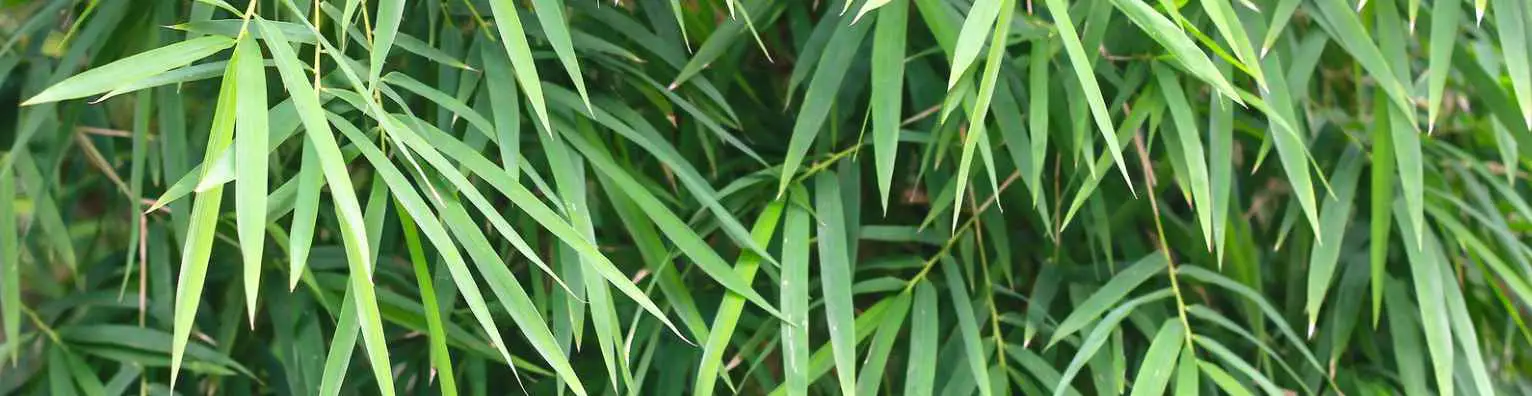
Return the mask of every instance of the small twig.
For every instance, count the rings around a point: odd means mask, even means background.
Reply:
[[[907,126],[926,118],[940,110],[941,106],[939,103],[938,105],[934,105],[914,115],[901,121],[900,126],[901,127]]]
[[[821,161],[816,163],[804,171],[802,175],[794,179],[794,183],[800,183],[838,161],[859,151],[864,145],[859,143],[839,152],[834,153],[829,157]]]
[[[1177,304],[1177,313],[1185,331],[1185,341],[1187,347],[1194,352],[1193,339],[1193,332],[1186,314],[1187,309],[1177,278],[1177,266],[1171,254],[1170,249],[1166,241],[1156,195],[1154,191],[1155,181],[1152,165],[1149,160],[1147,150],[1144,145],[1142,133],[1134,133],[1133,140],[1139,158],[1146,185],[1146,194],[1150,201],[1158,240],[1159,248],[1167,262],[1167,272]]]
[[[114,129],[86,126],[79,126],[75,128],[76,133],[81,133],[102,136],[129,138],[132,138],[132,132],[128,131]]]
[[[131,190],[110,165],[90,140],[82,133],[76,133],[72,136],[82,148],[85,154],[87,161],[104,173],[107,178],[114,183],[125,196],[132,197]]]
[[[927,275],[936,262],[948,252],[959,240],[958,236],[977,223],[978,214],[984,211],[998,199],[999,194],[1006,190],[1010,185],[1020,177],[1019,171],[1013,171],[1000,185],[990,197],[977,208],[972,217],[954,230],[952,234],[940,250],[925,261],[921,270],[906,283],[904,291],[908,292],[916,284]],[[954,213],[955,217],[959,213]]]

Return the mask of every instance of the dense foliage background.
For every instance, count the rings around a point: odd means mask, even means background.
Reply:
[[[0,14],[0,394],[720,394],[1303,394],[1532,394],[1532,332],[1524,321],[1532,302],[1528,160],[1532,160],[1532,4],[1521,0],[640,0],[6,0]]]

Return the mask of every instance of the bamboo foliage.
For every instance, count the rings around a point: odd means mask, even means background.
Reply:
[[[495,0],[0,0],[0,394],[859,394],[1068,395],[1093,394],[1522,394],[1532,391],[1532,333],[1524,322],[1532,302],[1532,210],[1525,166],[1532,165],[1532,5],[1522,0],[1041,0],[627,1]]]

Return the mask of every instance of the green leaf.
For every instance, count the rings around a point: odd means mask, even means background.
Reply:
[[[1200,347],[1218,357],[1253,381],[1269,395],[1275,396],[1284,395],[1284,391],[1280,389],[1268,378],[1257,369],[1220,344],[1216,340],[1199,335],[1194,335],[1193,340]]]
[[[801,205],[788,205],[782,241],[782,255],[779,288],[780,307],[783,313],[783,322],[780,326],[782,351],[786,393],[794,396],[806,394],[810,382],[808,374],[810,368],[809,335],[809,307],[811,299],[809,293],[810,212]],[[805,189],[795,185],[792,195],[807,200]]]
[[[447,227],[425,206],[425,202],[404,177],[360,131],[334,114],[328,114],[338,128],[375,166],[383,180],[387,182],[397,203],[411,215],[427,238],[437,249],[464,298],[481,326],[490,334],[493,344],[508,362],[512,359],[499,338],[498,327],[490,316],[487,306],[456,247],[448,235],[448,231],[456,233],[483,276],[492,280],[488,284],[536,349],[570,385],[577,394],[583,395],[584,391],[562,354],[554,345],[551,334],[540,317],[533,323],[526,316],[536,315],[536,311],[528,312],[529,299],[522,292],[518,282],[508,278],[509,272],[488,246],[488,242],[467,217],[466,213],[455,200],[444,201],[445,197],[438,197],[439,212],[451,227]],[[436,168],[443,172],[451,169]]]
[[[1469,368],[1470,376],[1475,389],[1479,394],[1492,395],[1496,393],[1495,388],[1491,380],[1480,346],[1478,333],[1471,318],[1461,290],[1457,282],[1443,282],[1448,317],[1452,332],[1463,352],[1463,359]],[[1446,266],[1439,267],[1443,279],[1452,279],[1453,272]],[[1437,259],[1443,262],[1447,261],[1445,256],[1438,256]]]
[[[746,299],[737,293],[730,293],[724,296],[714,317],[712,326],[704,347],[701,362],[693,389],[699,394],[713,394],[713,388],[718,375],[725,374],[719,371],[724,352],[738,325]],[[756,242],[763,245],[770,243],[782,214],[784,201],[776,201],[767,206],[763,211],[752,230]],[[733,271],[747,282],[752,281],[760,264],[760,257],[748,252],[742,252]]]
[[[1179,321],[1167,320],[1155,334],[1140,364],[1138,373],[1134,378],[1131,396],[1150,395],[1162,395],[1169,382],[1177,357],[1181,352],[1183,343],[1186,338],[1185,329]]]
[[[264,245],[265,212],[269,188],[267,181],[267,156],[269,150],[265,71],[261,63],[263,58],[254,40],[240,40],[234,50],[237,55],[231,59],[230,66],[234,72],[236,93],[235,156],[238,177],[235,181],[235,205],[241,254],[243,259],[246,306],[253,329]]]
[[[870,116],[873,127],[873,142],[880,201],[886,215],[897,156],[904,88],[905,58],[909,5],[902,0],[893,5],[884,6],[879,14],[875,30],[871,67],[871,83]],[[858,19],[871,9],[880,6],[888,0],[869,0],[857,15]]]
[[[981,80],[976,102],[972,104],[970,128],[964,137],[963,147],[956,179],[956,196],[954,200],[954,207],[961,207],[971,165],[975,146],[982,148],[987,147],[988,142],[985,129],[987,115],[989,111],[1001,65],[1001,61],[1005,55],[1005,40],[1008,36],[1015,5],[1014,0],[1000,0],[1000,15],[986,59],[984,73]],[[992,190],[998,191],[998,185],[994,172],[993,162],[988,155],[980,155],[985,158]],[[953,226],[955,230],[959,216],[953,215]],[[989,152],[981,149],[981,154]]]
[[[1305,141],[1301,137],[1306,133],[1296,127],[1293,120],[1298,120],[1286,78],[1281,72],[1269,75],[1270,82],[1268,91],[1263,95],[1272,110],[1265,113],[1275,120],[1287,120],[1273,124],[1268,141],[1274,141],[1283,167],[1301,209],[1316,235],[1322,235],[1323,231],[1320,227],[1319,215],[1309,168],[1309,150]],[[1281,56],[1274,54],[1264,58],[1265,66],[1273,70],[1280,70]]]
[[[1495,13],[1495,24],[1500,36],[1502,54],[1511,82],[1516,102],[1523,116],[1523,125],[1532,126],[1532,55],[1529,55],[1528,36],[1525,25],[1528,18],[1526,4],[1509,1],[1496,2],[1499,9]],[[1437,55],[1433,53],[1433,62]]]
[[[1292,17],[1303,0],[1279,0],[1272,11],[1272,20],[1265,34],[1263,41],[1260,55],[1264,58],[1273,47],[1275,43],[1282,33],[1290,23]]]
[[[1391,209],[1397,175],[1394,170],[1396,164],[1392,139],[1393,129],[1391,125],[1392,113],[1383,100],[1374,99],[1375,125],[1371,129],[1372,142],[1371,147],[1372,159],[1370,169],[1370,241],[1369,254],[1372,304],[1372,322],[1375,329],[1382,312],[1383,297],[1386,281],[1385,272],[1388,260],[1391,223]],[[1381,99],[1382,93],[1374,95]]]
[[[1267,81],[1261,66],[1260,57],[1255,50],[1248,34],[1236,11],[1229,0],[1202,0],[1200,3],[1224,40],[1230,44],[1243,67],[1254,78],[1258,85],[1266,87]]]
[[[318,94],[319,87],[309,85],[304,77],[300,62],[290,48],[282,45],[268,46],[276,63],[284,87],[291,96],[291,102],[304,128],[307,144],[312,146],[319,162],[319,166],[330,192],[342,230],[341,234],[345,245],[348,259],[357,260],[358,266],[364,269],[366,275],[371,278],[374,261],[369,253],[378,246],[367,242],[365,222],[345,161],[324,114]],[[263,19],[255,19],[259,30],[274,38],[283,37],[281,32],[268,26]]]
[[[371,48],[369,48],[369,66],[367,78],[367,86],[370,91],[376,92],[382,69],[398,35],[406,7],[406,0],[378,0],[376,23],[371,36]]]
[[[496,130],[495,126],[485,117],[460,100],[427,85],[405,74],[397,72],[392,72],[382,78],[384,82],[403,88],[421,96],[446,109],[451,111],[468,122],[472,127],[484,132],[489,133]]]
[[[1206,82],[1232,100],[1241,102],[1240,96],[1233,87],[1217,69],[1212,62],[1180,28],[1141,0],[1112,0],[1113,5],[1122,12],[1135,24],[1174,56],[1189,73]]]
[[[227,67],[227,61],[216,61],[182,67],[116,87],[95,100],[97,102],[101,102],[116,96],[145,89],[172,84],[180,84],[188,82],[198,81],[220,76]]]
[[[7,170],[0,170],[0,321],[3,321],[5,338],[11,346],[19,345],[20,335],[21,300],[20,248],[16,206],[17,193],[14,172]],[[18,348],[3,354],[8,356],[0,356],[0,360],[9,360],[13,366],[18,362]],[[6,156],[15,155],[7,152]]]
[[[288,244],[290,266],[289,289],[295,289],[306,268],[313,241],[314,231],[319,209],[320,190],[324,185],[323,175],[319,169],[320,166],[318,156],[313,145],[305,143],[302,149],[303,153],[299,173],[295,180],[298,190],[294,206],[294,214],[290,224],[290,231]]]
[[[563,5],[561,0],[532,0],[537,12],[532,13],[536,15],[548,42],[553,48],[560,62],[575,85],[588,110],[592,106],[587,94],[583,76],[579,64],[574,55],[574,49],[563,13]],[[501,13],[496,12],[497,19]],[[501,37],[505,35],[504,30]]]
[[[209,36],[180,42],[134,55],[72,76],[51,86],[23,102],[22,107],[79,98],[111,91],[116,88],[143,79],[148,78],[202,59],[235,45],[235,40],[223,37]]]
[[[1121,173],[1131,192],[1134,188],[1131,180],[1119,149],[1120,145],[1111,122],[1110,115],[1095,76],[1091,59],[1087,56],[1073,22],[1068,14],[1067,5],[1064,0],[1047,0],[1046,5],[1058,29],[1071,65],[1098,129],[1105,139],[1114,163]],[[1067,219],[1060,224],[1068,224]]]
[[[780,174],[777,195],[783,195],[796,174],[813,142],[823,127],[840,89],[844,78],[857,54],[867,30],[865,23],[857,25],[835,27],[833,36],[825,48],[826,56],[819,60],[798,115],[794,122],[793,130]],[[823,23],[835,23],[827,20]]]
[[[1176,369],[1176,381],[1174,395],[1179,396],[1197,396],[1201,387],[1197,366],[1201,364],[1194,352],[1191,345],[1187,343],[1180,355]]]
[[[1245,386],[1225,371],[1212,363],[1198,360],[1197,364],[1201,371],[1205,374],[1225,393],[1234,396],[1248,396],[1252,394]]]
[[[1173,133],[1166,129],[1167,140],[1173,134],[1174,142],[1167,142],[1167,145],[1179,145],[1188,172],[1187,178],[1191,185],[1192,199],[1195,206],[1207,249],[1212,252],[1214,235],[1213,227],[1215,208],[1211,191],[1207,157],[1204,151],[1200,132],[1196,126],[1195,117],[1179,82],[1170,70],[1160,64],[1151,65],[1158,84],[1165,97],[1174,123]]]
[[[894,344],[906,317],[910,310],[912,296],[910,292],[903,292],[893,297],[890,310],[879,323],[862,370],[857,380],[857,394],[874,395],[878,393],[892,348]]]
[[[1071,360],[1055,388],[1053,395],[1058,396],[1063,395],[1068,385],[1084,366],[1099,350],[1118,326],[1120,322],[1141,305],[1171,297],[1172,293],[1171,289],[1162,289],[1127,301],[1110,312],[1097,323],[1081,343],[1079,349]]]
[[[608,177],[623,191],[655,222],[659,229],[706,273],[720,284],[775,316],[781,316],[780,312],[750,287],[749,282],[731,271],[717,252],[707,245],[705,241],[645,189],[630,175],[623,171],[613,158],[582,137],[567,133],[564,138],[592,164],[599,172]]]
[[[972,8],[968,12],[957,37],[956,45],[953,55],[952,65],[947,84],[947,89],[949,93],[977,59],[980,49],[984,46],[985,38],[989,36],[996,23],[996,18],[1003,13],[1001,0],[974,1]],[[1003,30],[1009,28],[1008,24],[1001,24],[995,30],[996,41],[1003,41],[1005,34]]]
[[[1314,3],[1320,17],[1327,21],[1328,33],[1348,51],[1354,56],[1363,69],[1375,79],[1399,111],[1404,113],[1408,121],[1406,125],[1413,129],[1416,124],[1411,96],[1403,83],[1391,69],[1390,64],[1371,39],[1356,12],[1339,2],[1326,1]],[[1392,64],[1403,66],[1397,63]]]
[[[1404,393],[1412,396],[1430,394],[1427,385],[1427,376],[1424,366],[1424,357],[1421,350],[1422,343],[1418,323],[1419,314],[1411,303],[1403,284],[1392,282],[1387,287],[1388,300],[1386,305],[1389,331],[1396,356],[1395,361]]]
[[[498,78],[485,78],[484,83],[489,98],[494,131],[496,135],[495,140],[499,149],[501,163],[513,182],[518,178],[520,165],[522,161],[520,150],[521,130],[521,115],[520,96],[516,84],[512,79]],[[511,64],[506,55],[490,46],[483,46],[481,52],[486,75],[495,76],[503,76],[513,73]]]
[[[952,301],[957,318],[959,334],[966,365],[975,383],[980,384],[989,384],[989,378],[986,364],[987,356],[981,345],[983,341],[979,332],[978,323],[973,314],[972,301],[968,296],[966,288],[961,279],[961,274],[954,260],[949,256],[942,259],[943,275],[946,280],[949,297]],[[986,386],[979,386],[979,394],[989,396],[993,390]]]
[[[457,392],[456,380],[446,342],[447,338],[441,318],[441,309],[437,300],[437,295],[426,261],[425,254],[413,221],[404,209],[395,210],[400,216],[400,221],[416,279],[420,292],[427,323],[430,346],[430,359],[433,370],[441,375],[441,389],[443,394],[454,396]]]
[[[1432,9],[1429,62],[1427,79],[1428,87],[1428,130],[1434,131],[1441,110],[1447,79],[1451,69],[1452,53],[1456,44],[1459,22],[1461,15],[1461,5],[1454,1],[1435,1]]]
[[[909,362],[932,362],[936,359],[939,324],[939,306],[935,289],[927,280],[914,285],[914,317],[918,319],[911,322]],[[908,364],[905,378],[905,395],[928,395],[932,393],[936,371],[927,366],[919,364]]]
[[[341,305],[341,309],[337,316],[338,320],[326,358],[319,388],[317,395],[328,396],[338,395],[345,376],[351,362],[351,356],[354,351],[358,332],[360,328],[352,289],[348,285]]]
[[[1049,340],[1047,348],[1051,348],[1060,341],[1080,330],[1115,306],[1133,290],[1166,267],[1165,255],[1157,253],[1151,253],[1140,259],[1129,267],[1120,271],[1105,284],[1077,306],[1058,326]]]
[[[514,76],[525,93],[540,125],[551,133],[552,129],[542,92],[541,84],[533,60],[532,54],[514,2],[510,0],[489,0],[490,10],[496,21],[495,25],[514,71]]]
[[[1348,151],[1342,158],[1333,175],[1332,194],[1327,197],[1321,216],[1321,227],[1323,231],[1317,239],[1315,247],[1311,250],[1307,283],[1307,302],[1305,310],[1308,314],[1309,332],[1311,336],[1318,316],[1336,269],[1340,257],[1351,212],[1362,160],[1361,154],[1356,151]]]
[[[826,171],[815,178],[815,211],[818,216],[818,251],[821,287],[825,304],[826,321],[832,346],[837,376],[843,394],[854,394],[856,385],[855,346],[854,334],[856,330],[853,316],[851,256],[846,239],[846,221],[839,181],[833,172]]]
[[[183,247],[178,279],[176,285],[171,358],[171,385],[176,382],[186,345],[192,329],[205,282],[222,196],[222,186],[215,186],[208,190],[196,193],[191,216]],[[226,149],[233,139],[236,113],[237,83],[235,78],[225,78],[221,86],[210,129],[204,163],[214,159],[213,155]],[[226,76],[237,77],[238,51],[225,72]]]

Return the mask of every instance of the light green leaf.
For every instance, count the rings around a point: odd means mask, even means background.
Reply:
[[[575,58],[573,46],[563,12],[564,6],[560,0],[532,0],[536,10],[533,14],[537,17],[540,25],[548,42],[553,48],[560,62],[573,82],[587,108],[590,109],[591,103],[587,94],[583,76],[578,62]],[[497,19],[501,13],[496,12]],[[502,30],[502,36],[506,35]]]
[[[1495,24],[1500,36],[1502,54],[1511,83],[1516,101],[1523,117],[1523,125],[1532,127],[1532,55],[1529,55],[1528,36],[1525,25],[1528,19],[1526,4],[1511,0],[1496,1]]]
[[[715,381],[720,373],[719,369],[721,365],[724,351],[728,346],[738,324],[746,299],[737,293],[728,293],[721,301],[705,344],[695,383],[693,388],[697,394],[712,394]],[[782,214],[784,201],[777,201],[770,204],[763,211],[752,230],[756,242],[763,245],[770,243]],[[742,252],[733,271],[747,282],[752,281],[760,264],[760,258],[752,253]]]
[[[1175,137],[1166,145],[1179,145],[1187,170],[1187,180],[1191,183],[1192,198],[1207,248],[1210,252],[1213,247],[1213,227],[1215,208],[1211,191],[1207,157],[1204,152],[1200,129],[1196,128],[1195,116],[1180,83],[1173,73],[1163,65],[1157,63],[1152,65],[1153,71],[1159,86],[1166,99],[1174,124],[1173,130],[1162,129],[1168,138]]]
[[[1428,88],[1427,123],[1429,131],[1434,131],[1440,112],[1448,76],[1451,70],[1452,54],[1457,42],[1459,21],[1461,17],[1461,5],[1456,1],[1435,1],[1432,9],[1429,62],[1427,80]]]
[[[369,244],[366,238],[365,221],[344,159],[324,114],[318,94],[318,87],[308,84],[302,71],[301,63],[288,46],[276,45],[269,47],[285,88],[291,97],[291,101],[305,130],[306,142],[313,147],[326,183],[337,211],[337,217],[343,230],[342,235],[349,259],[355,259],[370,279],[374,261],[369,253],[377,246]],[[269,28],[263,19],[255,19],[260,30],[275,38],[282,38],[282,32]]]
[[[230,62],[234,75],[236,92],[235,157],[238,177],[235,181],[235,207],[237,214],[238,237],[243,260],[246,306],[253,329],[264,245],[264,230],[266,226],[267,186],[267,157],[269,149],[265,71],[261,63],[263,58],[254,40],[242,39],[235,47],[236,56]]]
[[[371,48],[369,48],[369,67],[367,77],[367,86],[370,91],[376,92],[382,69],[398,35],[407,4],[406,0],[378,0],[376,21],[371,38]]]
[[[810,212],[804,206],[788,204],[784,230],[779,291],[780,305],[784,317],[781,325],[783,366],[786,393],[795,396],[806,395],[809,383],[810,356],[809,347],[809,307],[811,299],[809,293]],[[795,185],[792,193],[794,198],[807,200],[806,190]]]
[[[1179,321],[1173,320],[1167,320],[1155,334],[1140,364],[1138,373],[1134,378],[1131,396],[1162,395],[1169,382],[1177,357],[1180,353],[1185,339],[1185,329]]]
[[[176,285],[171,358],[171,385],[176,382],[188,339],[191,333],[206,277],[222,196],[222,186],[216,186],[206,191],[198,192],[194,201],[190,221],[183,247],[178,279]],[[223,79],[212,120],[204,163],[213,159],[213,155],[226,149],[233,139],[235,123],[237,88],[236,77],[239,52],[232,59],[224,75],[232,77]]]
[[[51,86],[23,102],[22,107],[79,98],[107,92],[124,85],[160,74],[196,61],[235,45],[235,40],[224,37],[208,36],[180,42],[134,55],[72,76]]]
[[[975,62],[981,49],[996,23],[996,18],[1002,14],[1002,0],[981,0],[974,2],[972,8],[968,11],[958,35],[947,85],[949,93],[961,78]],[[995,30],[998,41],[1003,41],[1005,34],[1001,29],[1008,29],[1008,24],[1002,24]]]

